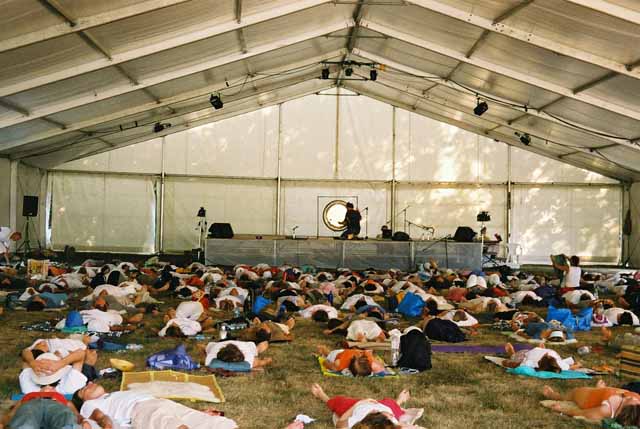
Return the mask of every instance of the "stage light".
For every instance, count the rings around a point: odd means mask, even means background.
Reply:
[[[474,109],[474,114],[478,116],[482,116],[489,108],[487,103],[483,101],[481,103],[479,99],[478,100],[477,105]]]
[[[211,104],[215,110],[218,110],[223,108],[223,103],[220,95],[218,94],[215,95],[211,94],[210,101]]]
[[[321,72],[321,77],[324,81],[325,80],[329,79],[330,72],[329,68],[323,68]]]
[[[373,69],[371,69],[370,72],[370,80],[372,81],[376,81],[377,79],[377,70]]]
[[[353,69],[351,67],[347,67],[345,70],[345,73],[347,77],[348,77],[352,76],[353,72]]]
[[[153,131],[154,133],[158,133],[161,132],[167,128],[171,127],[172,125],[169,123],[162,123],[158,122],[154,124]]]
[[[521,142],[522,143],[526,146],[529,146],[531,142],[531,136],[527,133],[521,134],[517,132],[515,132],[515,135],[518,136]]]

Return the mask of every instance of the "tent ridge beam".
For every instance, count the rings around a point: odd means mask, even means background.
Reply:
[[[330,0],[298,0],[293,3],[284,5],[265,11],[243,17],[243,21],[240,25],[234,20],[223,23],[214,23],[199,30],[186,33],[167,40],[146,44],[136,48],[119,53],[114,53],[111,60],[104,58],[70,68],[50,73],[43,76],[25,80],[0,88],[0,97],[6,96],[98,70],[117,64],[130,61],[217,36],[245,27],[278,18],[330,2]],[[166,0],[163,3],[170,3]]]
[[[47,117],[41,117],[39,119],[56,127],[62,129],[60,130],[65,130],[67,129],[67,125],[62,123],[58,121],[56,121]]]
[[[67,24],[71,27],[75,27],[77,24],[76,20],[66,11],[64,9],[56,0],[39,0],[39,3],[46,8],[50,12],[66,21]]]
[[[249,51],[248,50],[244,29],[240,28],[236,32],[241,51],[244,55],[245,54]]]
[[[640,121],[640,112],[582,93],[574,94],[571,89],[559,85],[541,78],[534,77],[500,64],[496,64],[486,60],[471,58],[466,58],[464,54],[447,47],[442,46],[435,43],[394,29],[371,21],[363,20],[360,25],[369,29],[389,36],[400,41],[437,53],[513,79],[554,93],[586,103],[635,120]]]
[[[130,115],[135,115],[161,107],[166,107],[172,110],[170,105],[182,102],[191,99],[206,95],[221,88],[222,82],[218,82],[209,86],[164,99],[159,103],[148,103],[136,106],[125,110],[73,124],[69,124],[67,128],[67,132],[72,132],[95,126],[120,119],[123,119]],[[345,48],[326,53],[320,56],[314,57],[291,64],[286,67],[283,66],[265,70],[261,72],[275,73],[292,68],[303,67],[312,64],[320,63],[321,61],[344,55]],[[38,135],[32,135],[23,139],[12,141],[9,145],[1,147],[0,150],[5,150],[58,136],[64,133],[57,130],[41,133]]]
[[[237,23],[240,24],[242,20],[242,0],[235,0],[235,18]]]
[[[28,33],[0,41],[0,52],[8,51],[48,40],[92,28],[153,11],[191,1],[193,0],[145,0],[133,5],[90,16],[77,19],[72,27],[67,20],[62,24],[57,24]],[[38,0],[42,3],[46,3],[45,0]]]
[[[0,100],[0,107],[16,112],[24,116],[24,117],[28,117],[30,116],[30,112],[26,109],[14,103],[1,99]]]
[[[574,48],[517,28],[502,23],[494,24],[493,20],[488,19],[481,16],[472,14],[453,6],[448,5],[437,0],[407,0],[409,3],[473,25],[535,46],[613,71],[638,79],[640,79],[640,73],[633,70],[628,70],[626,65],[603,57]]]
[[[348,60],[355,46],[362,19],[363,13],[363,6],[366,0],[358,0],[352,18],[354,25],[350,30],[346,43],[346,52],[342,60],[343,64],[347,59]],[[336,86],[340,88],[344,71],[344,68],[342,67],[339,72],[338,77],[336,81]]]
[[[112,55],[108,51],[100,42],[87,31],[81,31],[77,33],[77,34],[83,41],[93,49],[104,56],[108,61],[113,61]]]
[[[573,93],[576,94],[586,91],[596,86],[608,81],[617,76],[618,76],[618,72],[608,72],[608,73],[598,78],[594,79],[579,86],[573,89]]]
[[[286,38],[257,47],[250,52],[245,54],[238,52],[209,60],[195,65],[188,64],[181,68],[174,69],[169,72],[140,81],[138,86],[127,85],[115,86],[98,93],[92,92],[83,94],[76,98],[40,108],[31,112],[32,116],[28,118],[15,118],[0,120],[0,128],[22,123],[28,120],[61,112],[131,92],[146,87],[160,84],[222,66],[276,50],[282,47],[305,42],[343,29],[352,26],[352,23],[339,22],[328,28],[323,28],[314,32],[293,35]]]
[[[514,15],[534,2],[534,0],[524,0],[520,3],[511,8],[503,12],[503,13],[493,20],[494,25],[498,24],[505,20]]]

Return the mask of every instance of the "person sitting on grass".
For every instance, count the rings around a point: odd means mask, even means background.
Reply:
[[[348,397],[344,396],[335,396],[330,399],[323,390],[320,385],[314,383],[311,387],[311,392],[313,396],[325,403],[329,409],[333,412],[335,425],[336,429],[400,429],[414,427],[405,423],[398,423],[405,415],[407,411],[401,407],[411,398],[409,390],[403,390],[396,399],[386,398],[380,400]]]
[[[339,349],[331,351],[326,346],[317,346],[318,353],[325,358],[325,368],[332,371],[341,372],[347,369],[355,377],[359,376],[363,377],[382,372],[385,370],[385,365],[375,358],[371,350],[345,349]]]
[[[578,416],[593,420],[601,420],[607,418],[613,419],[622,426],[627,427],[640,426],[640,395],[630,391],[606,386],[604,382],[600,380],[595,387],[580,387],[572,389],[563,394],[557,392],[549,386],[544,386],[542,393],[545,398],[557,401],[570,401],[579,407],[579,410],[568,410],[560,404],[551,405],[552,410],[571,416]]]
[[[9,411],[0,420],[0,429],[10,428],[15,429],[39,428],[72,429],[91,429],[92,427],[90,423],[80,416],[75,406],[61,394],[57,392],[53,387],[45,386],[40,391],[27,394],[17,403],[11,407]]]
[[[244,341],[226,340],[228,341],[214,342],[208,343],[204,351],[206,355],[205,360],[205,365],[209,366],[211,362],[215,359],[228,363],[235,363],[246,362],[249,364],[249,368],[253,369],[262,368],[272,363],[272,358],[261,359],[257,356],[268,349],[268,342],[262,342],[256,345],[254,342]]]
[[[522,366],[534,368],[537,371],[544,371],[558,373],[562,371],[576,369],[582,366],[576,362],[571,357],[563,359],[556,351],[540,346],[530,350],[523,350],[516,352],[513,346],[509,342],[505,346],[505,351],[508,355],[508,359],[504,361],[503,366],[510,368],[516,368]]]
[[[198,411],[167,399],[157,398],[147,394],[134,391],[119,391],[107,393],[101,385],[96,383],[88,383],[86,387],[79,390],[73,395],[72,402],[84,418],[93,420],[100,428],[107,429],[125,427],[136,429],[234,429],[238,427],[234,421],[221,415],[219,411],[212,409]]]

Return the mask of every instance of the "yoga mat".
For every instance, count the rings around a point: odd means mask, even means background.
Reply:
[[[498,346],[466,345],[457,345],[435,344],[431,345],[432,352],[447,353],[467,353],[490,354],[505,354],[504,346]],[[534,345],[524,344],[513,344],[515,351],[528,350],[533,349]]]

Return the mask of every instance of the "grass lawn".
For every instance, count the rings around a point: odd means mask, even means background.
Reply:
[[[265,356],[274,358],[274,364],[266,370],[252,375],[217,379],[226,397],[226,403],[217,406],[237,422],[241,428],[274,429],[282,428],[298,414],[304,413],[318,420],[310,428],[333,428],[330,411],[310,394],[309,387],[314,382],[320,383],[329,396],[341,394],[358,397],[394,397],[404,388],[410,389],[413,398],[406,406],[425,408],[424,416],[418,423],[427,428],[580,428],[588,426],[579,421],[553,414],[540,406],[538,402],[542,399],[540,392],[545,381],[508,375],[501,369],[483,360],[481,355],[434,353],[433,358],[433,369],[422,374],[382,379],[357,379],[337,377],[323,377],[312,354],[318,344],[334,347],[339,338],[323,336],[321,326],[309,321],[299,320],[294,331],[296,338],[292,344],[272,344]],[[19,391],[17,377],[20,367],[19,352],[35,339],[54,335],[21,330],[20,325],[26,322],[48,320],[59,315],[55,313],[32,313],[7,311],[0,319],[0,394],[6,408],[10,394]],[[98,364],[99,369],[109,366],[108,357],[118,357],[134,362],[138,370],[144,370],[145,359],[150,353],[175,346],[180,341],[160,338],[144,332],[151,328],[160,328],[161,321],[159,317],[154,320],[148,320],[145,328],[119,341],[144,344],[144,350],[137,352],[101,353]],[[499,345],[505,343],[504,335],[484,328],[470,343]],[[617,364],[612,350],[602,354],[591,354],[579,359],[587,365],[604,364]],[[594,384],[595,380],[580,381],[549,381],[553,387],[560,390]],[[598,332],[577,334],[579,345],[596,343],[599,339]],[[575,345],[557,348],[562,356],[576,355]],[[119,380],[110,379],[103,383],[109,390],[119,389]],[[611,385],[620,385],[628,380],[615,377],[603,377]],[[189,352],[196,356],[196,340],[186,340]],[[205,404],[189,404],[197,408]],[[615,333],[623,332],[620,328]]]

